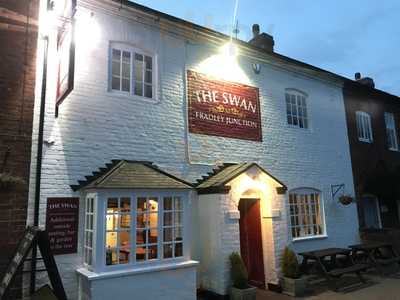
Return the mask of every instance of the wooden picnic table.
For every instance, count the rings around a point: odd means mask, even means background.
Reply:
[[[376,242],[369,242],[350,246],[348,247],[352,249],[352,255],[354,260],[361,260],[366,262],[372,267],[376,268],[381,274],[381,275],[385,275],[384,267],[392,264],[396,263],[400,266],[400,256],[394,248],[392,244],[388,243]]]
[[[309,273],[309,261],[311,260],[313,263],[312,269],[315,269],[318,273],[326,278],[330,286],[336,291],[339,289],[337,284],[339,278],[343,275],[353,273],[357,275],[361,283],[365,283],[366,281],[360,273],[368,268],[368,264],[355,264],[351,255],[352,250],[344,248],[326,248],[328,249],[323,249],[299,253],[303,258],[301,268],[304,273]],[[344,258],[345,265],[342,265],[343,261],[339,264],[338,257]]]

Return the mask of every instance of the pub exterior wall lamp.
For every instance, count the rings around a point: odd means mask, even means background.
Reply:
[[[252,63],[252,68],[255,74],[259,74],[261,70],[261,65],[258,63]]]

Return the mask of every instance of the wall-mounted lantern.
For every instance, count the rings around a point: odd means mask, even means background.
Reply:
[[[261,70],[261,65],[258,63],[252,63],[252,67],[255,74],[259,74]]]

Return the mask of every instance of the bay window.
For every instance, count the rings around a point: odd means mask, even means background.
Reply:
[[[185,241],[184,235],[185,223],[185,193],[177,192],[121,193],[98,194],[99,210],[98,214],[94,213],[96,205],[93,197],[86,197],[85,206],[84,262],[86,266],[91,266],[93,257],[99,257],[98,268],[105,270],[110,267],[135,265],[150,262],[161,262],[165,259],[169,260],[184,257]],[[96,234],[94,226],[96,222],[95,215],[97,215],[97,228],[101,228]],[[96,235],[98,243],[95,248]]]

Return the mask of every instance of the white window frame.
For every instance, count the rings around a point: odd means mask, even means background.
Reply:
[[[359,141],[368,143],[372,143],[373,141],[372,122],[370,114],[367,113],[363,111],[356,111],[356,122],[357,136]]]
[[[155,53],[139,48],[129,44],[118,42],[110,42],[109,49],[109,55],[108,60],[109,60],[108,83],[108,91],[113,94],[120,96],[122,96],[134,98],[147,101],[158,101],[158,65],[157,61],[158,57]],[[113,49],[128,52],[130,53],[130,69],[129,92],[126,91],[116,90],[112,88],[112,55]],[[135,81],[134,74],[135,76],[135,67],[134,63],[135,59],[135,54],[139,54],[144,56],[148,56],[152,58],[152,97],[144,97],[145,75],[145,68],[143,68],[143,95],[136,95],[134,91]]]
[[[304,130],[308,130],[310,127],[310,116],[308,108],[308,95],[300,90],[289,88],[285,90],[286,117],[286,122],[288,126]],[[296,119],[296,124],[294,124]]]
[[[96,236],[96,211],[97,199],[96,194],[92,193],[88,193],[85,198],[85,203],[84,210],[85,208],[84,219],[84,236],[83,251],[83,255],[84,265],[89,269],[91,269],[95,262]],[[88,239],[89,234],[93,235],[91,239]],[[90,255],[90,262],[87,261],[88,255]],[[91,226],[88,225],[91,223]]]
[[[99,224],[102,228],[102,233],[97,233],[98,245],[100,245],[96,250],[96,255],[98,258],[98,262],[96,266],[97,271],[103,272],[130,269],[138,267],[139,268],[150,266],[159,265],[165,263],[172,263],[184,261],[189,259],[190,240],[188,236],[188,223],[187,192],[176,190],[161,191],[143,190],[145,191],[138,190],[133,192],[122,191],[116,192],[103,191],[99,197],[99,216],[102,216]],[[131,233],[130,237],[131,241],[131,251],[128,263],[110,265],[106,265],[106,222],[107,198],[125,198],[130,196],[131,200]],[[137,199],[142,197],[145,198],[159,198],[158,223],[158,232],[157,251],[158,255],[156,259],[136,261],[136,221],[137,215],[136,211],[137,207]],[[183,205],[183,221],[182,244],[182,256],[163,259],[163,230],[162,226],[163,208],[163,197],[180,197]]]
[[[393,151],[397,151],[399,150],[398,145],[397,132],[395,119],[394,114],[389,112],[385,112],[384,115],[386,131],[387,145],[389,150]]]
[[[319,238],[323,238],[327,237],[324,204],[322,192],[320,190],[313,188],[304,187],[300,188],[292,189],[289,193],[288,201],[287,208],[288,206],[289,229],[289,235],[293,241],[299,241],[303,240]],[[300,223],[300,213],[293,215],[291,212],[291,195],[295,195],[302,196],[309,196],[312,194],[318,194],[318,203],[319,213],[316,210],[315,217],[318,218],[318,213],[320,219],[321,233],[317,234],[303,234],[298,236],[293,236],[293,228],[298,228],[305,233],[305,226],[301,224],[296,224],[293,225],[292,221],[292,217],[299,216],[299,223]],[[305,206],[304,203],[300,206],[304,206],[307,211],[308,219],[310,226],[318,225],[318,222],[314,224],[312,221],[312,211],[311,206]],[[311,199],[307,199],[308,203]],[[302,219],[305,216],[301,216]]]

